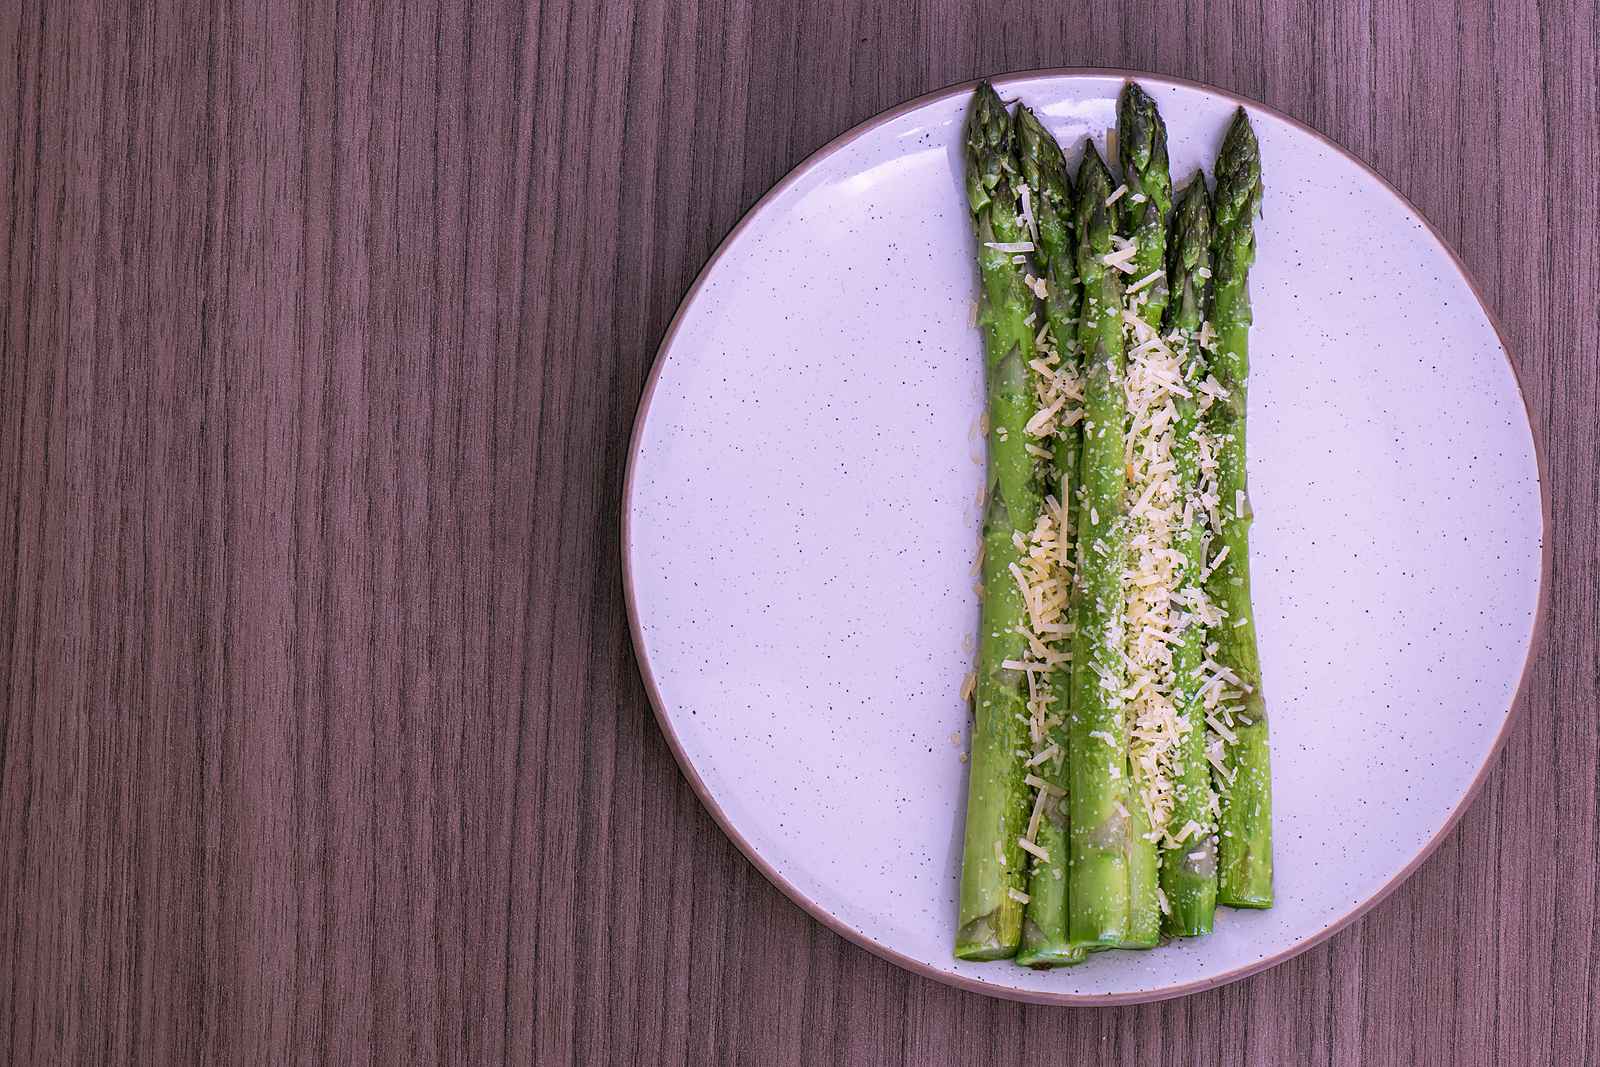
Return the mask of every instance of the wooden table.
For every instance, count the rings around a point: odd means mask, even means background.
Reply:
[[[4,357],[0,377],[0,1061],[13,1064],[482,1063],[1575,1064],[1600,1062],[1596,865],[1600,682],[1600,312],[1596,4],[1569,0],[1026,4],[817,2],[497,2],[109,3],[19,0],[0,9]],[[717,830],[680,775],[652,718],[629,646],[616,529],[628,429],[659,337],[695,273],[742,212],[797,161],[844,129],[905,98],[984,73],[1053,65],[1123,65],[1200,79],[1262,100],[1326,131],[1398,185],[1463,256],[1502,322],[1547,451],[1554,505],[1552,615],[1509,746],[1460,827],[1413,879],[1353,928],[1273,971],[1211,993],[1142,1008],[1067,1011],[992,1001],[905,974],[818,926],[762,879]]]

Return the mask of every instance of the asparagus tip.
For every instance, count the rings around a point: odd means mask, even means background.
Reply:
[[[1166,154],[1166,128],[1156,103],[1136,82],[1128,81],[1118,101],[1118,154],[1125,171],[1141,171],[1150,166],[1153,159],[1164,171]]]
[[[1079,171],[1080,179],[1103,171],[1109,173],[1092,137],[1087,137],[1085,141],[1084,151]]]
[[[1219,226],[1232,225],[1240,221],[1247,222],[1259,208],[1262,188],[1259,145],[1245,109],[1241,106],[1235,113],[1226,133],[1216,166],[1216,208]]]
[[[966,131],[967,185],[969,205],[974,214],[980,213],[991,201],[996,190],[1006,179],[1006,167],[1013,152],[1010,116],[1004,103],[988,81],[982,81],[975,91]]]
[[[1023,174],[1030,187],[1045,198],[1058,210],[1065,210],[1072,194],[1072,184],[1067,171],[1064,155],[1057,141],[1030,107],[1019,103],[1015,122],[1017,149]]]

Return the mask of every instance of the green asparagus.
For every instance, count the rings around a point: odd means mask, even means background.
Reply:
[[[1120,232],[1133,241],[1138,250],[1129,264],[1134,268],[1130,276],[1136,283],[1153,275],[1157,276],[1140,291],[1138,313],[1151,326],[1159,329],[1169,297],[1169,280],[1165,275],[1170,216],[1172,208],[1172,186],[1169,170],[1166,128],[1154,100],[1135,83],[1128,82],[1121,95],[1118,108],[1118,154],[1127,193],[1116,204],[1120,210]]]
[[[1133,243],[1135,251],[1131,260],[1129,308],[1151,327],[1159,331],[1168,297],[1168,283],[1165,275],[1171,191],[1165,126],[1155,102],[1136,83],[1126,83],[1118,104],[1118,155],[1123,171],[1125,191],[1118,201],[1121,234]],[[1130,925],[1126,945],[1145,948],[1156,944],[1160,937],[1161,913],[1158,902],[1159,867],[1157,846],[1152,837],[1148,814],[1143,803],[1131,804],[1132,831],[1127,838],[1130,887]],[[1145,492],[1144,484],[1132,485],[1135,497]],[[1141,775],[1139,760],[1131,762],[1132,774]]]
[[[1169,840],[1178,839],[1162,850],[1160,882],[1169,906],[1162,928],[1168,936],[1194,937],[1211,931],[1218,889],[1211,770],[1205,754],[1206,733],[1205,714],[1200,688],[1207,635],[1200,617],[1201,579],[1205,560],[1206,518],[1197,498],[1200,479],[1198,384],[1206,376],[1206,360],[1197,337],[1204,323],[1211,268],[1211,205],[1203,173],[1197,172],[1180,198],[1176,212],[1168,274],[1172,291],[1164,325],[1177,353],[1188,395],[1175,394],[1176,416],[1172,454],[1178,493],[1187,520],[1178,526],[1172,544],[1183,558],[1174,586],[1188,619],[1173,650],[1173,705],[1184,727],[1177,756]]]
[[[1012,247],[1028,237],[1019,215],[1014,132],[1005,105],[987,82],[976,90],[966,132],[967,194],[975,226],[982,295],[980,317],[986,351],[989,427],[981,625],[959,915],[955,954],[962,959],[985,960],[1014,956],[1020,941],[1027,870],[1020,842],[1031,808],[1022,753],[1027,745],[1025,676],[1003,664],[1024,658],[1028,647],[1021,632],[1027,621],[1025,605],[1009,569],[1023,558],[1013,534],[1029,535],[1041,506],[1035,459],[1027,452],[1025,427],[1034,413],[1034,393],[1029,364],[1035,355],[1031,322],[1034,300],[1022,265],[1014,264]]]
[[[1245,111],[1240,108],[1227,131],[1216,167],[1213,322],[1216,335],[1210,370],[1225,394],[1208,409],[1208,427],[1216,443],[1218,495],[1223,522],[1206,589],[1210,599],[1226,613],[1226,621],[1215,630],[1216,661],[1236,676],[1232,726],[1236,739],[1224,745],[1221,780],[1219,902],[1236,907],[1265,908],[1272,904],[1271,796],[1267,723],[1250,589],[1248,533],[1253,516],[1246,485],[1246,382],[1248,371],[1248,334],[1252,319],[1247,277],[1255,254],[1253,223],[1262,195],[1259,147]]]
[[[1125,683],[1122,573],[1126,550],[1124,427],[1126,408],[1124,389],[1123,287],[1119,272],[1103,261],[1112,251],[1113,222],[1106,202],[1111,192],[1111,175],[1090,142],[1079,170],[1074,215],[1077,266],[1083,289],[1079,336],[1084,364],[1084,410],[1074,614],[1071,714],[1068,724],[1068,807],[1071,862],[1068,879],[1070,941],[1088,950],[1119,946],[1129,942],[1131,911],[1127,845],[1133,829],[1129,813],[1138,806],[1130,791],[1127,733],[1121,693]]]
[[[1079,370],[1077,323],[1080,299],[1073,256],[1072,185],[1060,146],[1029,108],[1019,105],[1015,119],[1022,175],[1029,191],[1036,232],[1034,260],[1045,283],[1044,316],[1051,348],[1058,358],[1051,369],[1057,374],[1074,378]],[[1031,874],[1018,964],[1042,967],[1080,962],[1085,950],[1071,943],[1068,936],[1067,879],[1069,848],[1066,807],[1062,796],[1046,795],[1036,841],[1049,858],[1037,861]],[[1075,518],[1073,513],[1081,427],[1076,423],[1064,425],[1058,421],[1052,448],[1050,491],[1058,494],[1061,518],[1056,540],[1070,552]],[[1046,684],[1053,702],[1048,737],[1057,754],[1035,772],[1056,788],[1065,789],[1067,741],[1063,724],[1070,711],[1070,669],[1058,668]]]

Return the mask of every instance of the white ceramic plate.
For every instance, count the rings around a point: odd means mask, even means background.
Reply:
[[[1539,612],[1544,514],[1536,448],[1517,383],[1497,331],[1454,255],[1391,187],[1329,140],[1269,109],[1246,101],[1260,138],[1266,189],[1254,271],[1250,457],[1256,610],[1273,733],[1277,906],[1266,912],[1219,911],[1214,935],[1145,952],[1104,953],[1075,968],[1046,972],[952,959],[969,715],[959,695],[978,618],[970,567],[978,539],[983,381],[980,335],[968,322],[977,287],[958,147],[971,86],[957,86],[904,105],[846,134],[799,166],[752,210],[707,265],[668,331],[637,419],[624,504],[624,553],[637,652],[663,728],[690,780],[730,837],[790,897],[828,925],[903,966],[966,987],[1009,997],[1067,1002],[1155,999],[1225,982],[1284,959],[1356,916],[1418,864],[1466,805],[1503,739]],[[1000,78],[997,88],[1036,107],[1076,161],[1083,138],[1111,126],[1123,72],[1063,70]],[[1212,161],[1236,97],[1198,85],[1136,74],[1167,118],[1175,180]]]

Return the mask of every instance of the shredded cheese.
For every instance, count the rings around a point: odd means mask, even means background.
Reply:
[[[1024,766],[1030,768],[1044,763],[1060,754],[1059,746],[1051,744],[1034,755],[1025,762]]]
[[[1164,271],[1159,269],[1149,273],[1127,287],[1125,294],[1130,295],[1138,292],[1146,288],[1164,276]]]
[[[1125,273],[1132,274],[1135,269],[1131,264],[1131,260],[1137,255],[1137,246],[1131,244],[1125,247],[1101,256],[1100,261],[1107,266],[1113,267]]]
[[[1032,209],[1030,188],[1026,182],[1018,184],[1019,200],[1019,214],[1033,238],[1037,242],[1038,234],[1037,222]]]
[[[1054,796],[1065,796],[1065,791],[1049,782],[1030,773],[1024,778],[1025,783],[1031,787]]]
[[[1231,730],[1214,715],[1208,714],[1205,721],[1210,728],[1228,744],[1237,743],[1237,735]]]
[[[1206,827],[1189,818],[1181,828],[1170,826],[1178,795],[1179,751],[1183,737],[1202,726],[1179,713],[1186,700],[1203,698],[1213,712],[1223,700],[1225,679],[1214,668],[1203,677],[1210,689],[1196,689],[1201,678],[1178,678],[1174,653],[1188,626],[1219,624],[1222,613],[1206,596],[1198,575],[1185,575],[1185,555],[1174,546],[1175,537],[1204,515],[1206,528],[1221,529],[1220,503],[1216,498],[1217,445],[1200,430],[1192,438],[1199,483],[1191,493],[1179,483],[1177,445],[1180,401],[1192,402],[1199,411],[1226,394],[1213,379],[1198,383],[1189,343],[1179,330],[1165,336],[1140,313],[1149,301],[1145,291],[1165,275],[1155,270],[1129,285],[1121,313],[1127,343],[1125,464],[1128,474],[1126,504],[1130,527],[1124,585],[1123,657],[1128,676],[1122,690],[1133,791],[1151,826],[1149,837],[1172,846],[1208,832]],[[1132,258],[1132,243],[1113,254],[1120,263]]]

